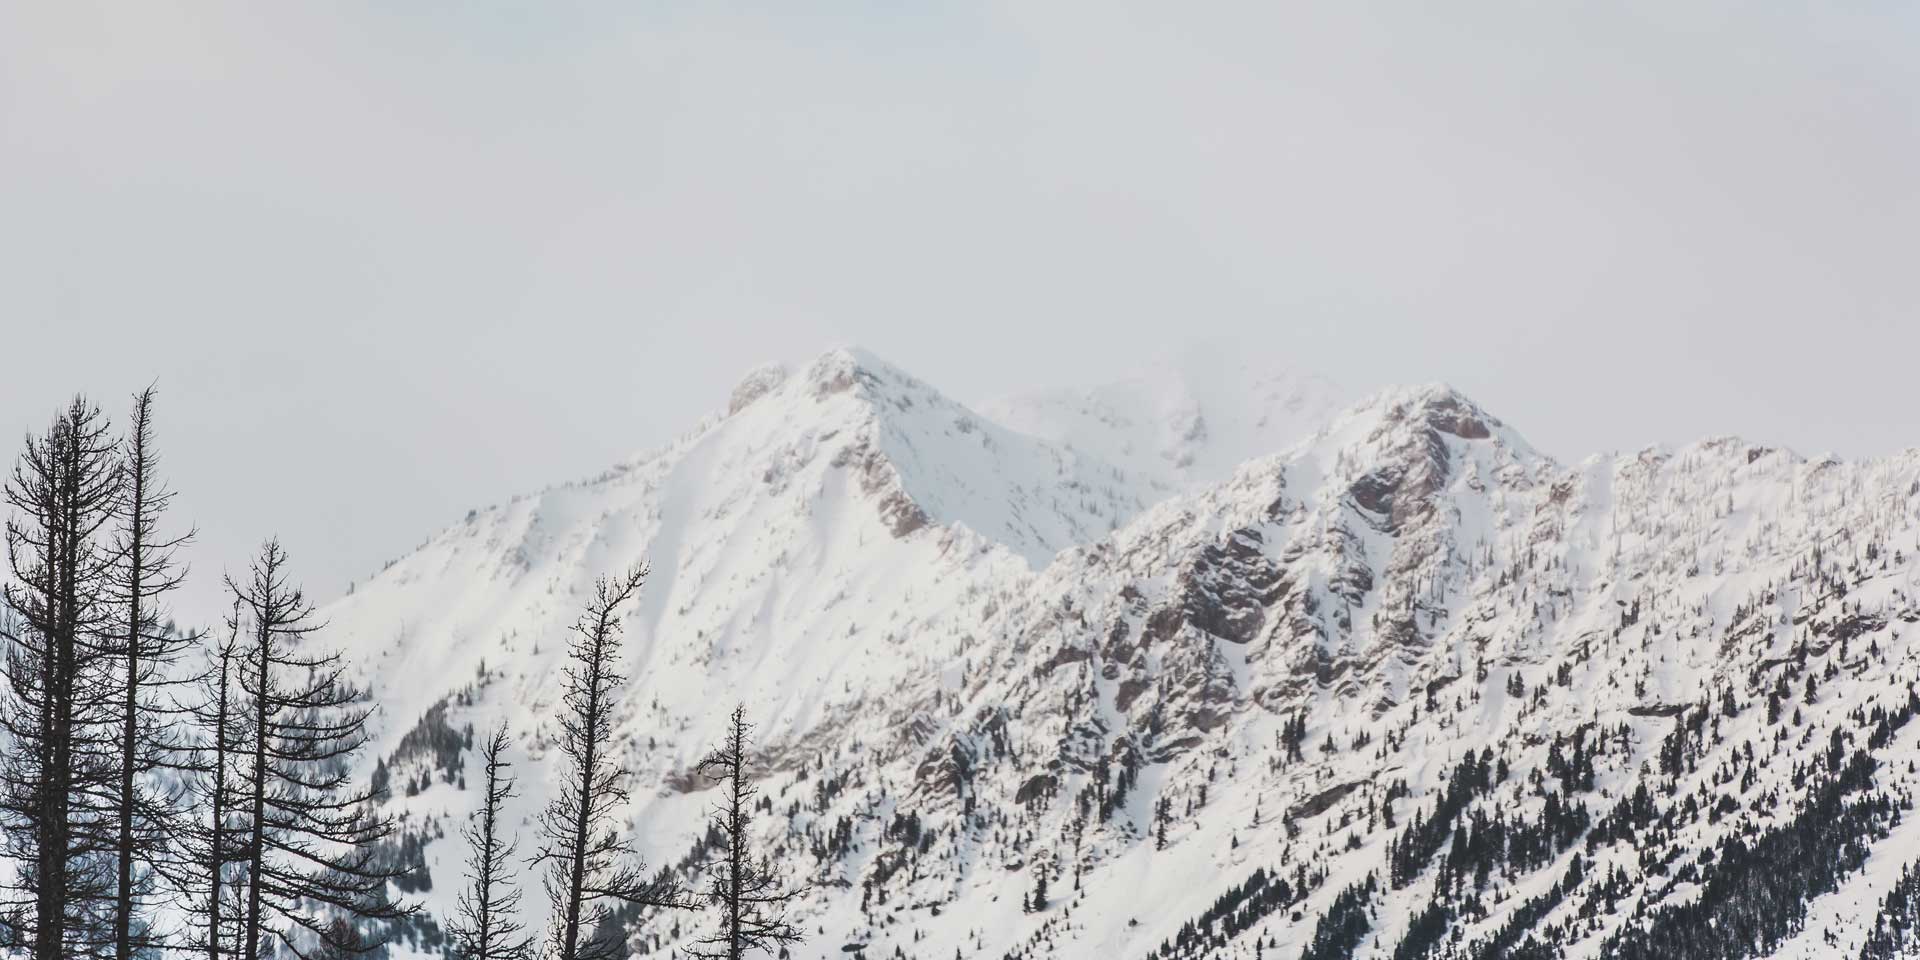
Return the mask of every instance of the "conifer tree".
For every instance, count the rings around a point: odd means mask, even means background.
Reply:
[[[372,810],[373,792],[350,784],[350,760],[367,740],[366,724],[371,712],[348,681],[339,654],[311,650],[318,629],[311,606],[287,576],[285,550],[269,539],[254,562],[246,583],[231,586],[250,624],[236,663],[237,713],[245,722],[244,752],[236,762],[238,879],[244,884],[244,912],[239,920],[239,956],[259,960],[278,944],[296,957],[367,952],[385,941],[381,932],[370,936],[358,927],[360,921],[388,922],[406,917],[414,909],[389,900],[386,885],[404,873],[380,863],[378,846],[392,833],[392,823]]]
[[[627,800],[627,769],[620,763],[613,741],[613,707],[624,678],[618,671],[621,626],[620,608],[638,594],[648,571],[641,565],[616,578],[598,580],[592,600],[572,628],[565,672],[559,749],[566,764],[565,778],[540,818],[541,844],[533,861],[546,868],[545,886],[553,912],[550,953],[559,960],[609,960],[627,955],[617,933],[610,929],[611,906],[687,908],[691,903],[664,874],[650,879],[615,818]]]
[[[240,858],[235,848],[234,821],[235,767],[244,744],[241,718],[236,711],[236,678],[243,620],[238,599],[226,624],[227,635],[209,651],[209,668],[200,679],[202,695],[189,714],[196,735],[186,765],[192,774],[188,797],[193,816],[183,819],[178,839],[180,863],[166,872],[192,915],[194,946],[211,960],[236,954],[239,885],[228,877]]]
[[[101,921],[111,890],[108,796],[113,785],[112,728],[115,711],[108,656],[118,609],[110,597],[114,552],[102,541],[120,506],[122,478],[118,447],[99,408],[75,396],[40,437],[30,437],[4,490],[10,515],[5,536],[12,579],[4,588],[7,650],[6,666],[5,753],[0,765],[0,818],[4,823],[8,849],[32,903],[31,919],[23,919],[34,960],[59,960],[96,951],[109,937]]]
[[[158,521],[173,497],[157,477],[158,456],[153,435],[153,387],[135,396],[132,418],[123,446],[124,477],[111,588],[123,614],[116,645],[118,696],[117,786],[113,808],[115,876],[112,922],[115,960],[130,960],[136,948],[154,943],[143,927],[141,896],[152,884],[156,863],[163,858],[172,799],[151,786],[151,774],[170,763],[180,747],[168,721],[174,709],[160,697],[173,682],[170,669],[194,640],[161,623],[163,598],[181,583],[183,576],[172,557],[187,536],[168,538],[158,532]]]

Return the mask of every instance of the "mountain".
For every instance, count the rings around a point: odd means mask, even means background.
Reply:
[[[1046,390],[999,399],[983,405],[985,415],[1011,428],[1074,449],[1087,451],[1148,481],[1152,488],[1166,494],[1224,480],[1242,462],[1287,448],[1329,421],[1349,398],[1342,389],[1321,377],[1266,370],[1249,362],[1236,363],[1186,356],[1170,359],[1146,374],[1088,388]]]
[[[470,731],[508,723],[519,741],[525,796],[511,818],[524,833],[553,783],[556,679],[566,631],[596,575],[648,560],[654,573],[630,619],[617,752],[635,773],[627,826],[656,865],[697,859],[708,794],[691,771],[736,700],[760,723],[764,845],[806,891],[797,957],[1451,958],[1912,957],[1920,819],[1912,818],[1920,663],[1920,451],[1860,462],[1808,458],[1730,438],[1558,464],[1460,392],[1438,385],[1387,390],[1300,429],[1248,407],[1197,407],[1205,432],[1176,430],[1131,388],[1091,392],[1103,406],[1013,401],[1003,426],[864,352],[850,350],[748,376],[726,408],[674,442],[596,477],[474,512],[324,612],[384,713],[378,752],[421,868],[417,894],[444,915],[461,878],[454,828],[476,804]],[[706,918],[634,918],[635,953],[663,955]],[[1261,429],[1291,442],[1255,453]],[[1048,902],[1024,910],[1042,874]]]

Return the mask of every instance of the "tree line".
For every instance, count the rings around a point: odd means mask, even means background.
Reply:
[[[398,825],[382,808],[383,788],[356,771],[376,705],[351,681],[347,662],[320,642],[317,612],[290,575],[287,550],[268,538],[242,575],[225,578],[232,610],[216,630],[183,631],[166,616],[168,598],[187,576],[176,556],[192,531],[171,532],[165,516],[173,496],[160,476],[153,388],[135,395],[124,433],[84,397],[76,397],[26,442],[4,485],[8,579],[0,588],[0,734],[0,843],[9,862],[0,891],[0,945],[38,959],[163,957],[330,960],[381,950],[391,927],[421,909],[396,894],[405,870],[390,852]],[[723,741],[699,767],[717,789],[704,882],[684,883],[667,870],[650,872],[619,824],[630,776],[614,743],[623,611],[648,577],[642,566],[599,581],[570,634],[557,720],[563,779],[537,821],[538,840],[524,858],[502,812],[516,792],[509,730],[498,729],[482,744],[480,809],[461,832],[468,848],[465,884],[448,924],[453,955],[466,960],[613,960],[628,953],[615,912],[643,908],[711,911],[710,931],[691,946],[693,955],[734,960],[800,940],[785,911],[798,890],[784,885],[751,840],[757,790],[750,774],[751,724],[736,708]],[[538,868],[548,909],[544,936],[529,932],[516,873]]]

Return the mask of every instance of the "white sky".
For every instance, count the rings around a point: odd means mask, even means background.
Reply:
[[[592,471],[689,426],[753,363],[858,342],[964,399],[1113,377],[1198,342],[1356,387],[1445,378],[1562,458],[1730,431],[1802,449],[1864,456],[1920,443],[1909,380],[1920,352],[1920,7],[1901,3],[1122,4],[1118,3],[899,4],[0,3],[0,435],[10,447],[77,388],[113,405],[154,378],[181,519],[201,527],[195,604],[268,533],[280,534],[322,598],[479,504]]]

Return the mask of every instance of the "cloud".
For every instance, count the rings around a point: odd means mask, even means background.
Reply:
[[[998,4],[659,5],[63,3],[0,8],[0,334],[0,428],[19,436],[74,388],[113,401],[157,376],[180,503],[203,528],[202,568],[238,564],[260,536],[281,533],[322,593],[338,589],[473,505],[594,469],[683,429],[756,361],[858,341],[963,397],[1112,376],[1197,340],[1351,385],[1449,379],[1560,455],[1735,430],[1805,447],[1866,454],[1912,444],[1903,387],[1920,285],[1908,262],[1920,229],[1920,90],[1912,9],[1690,5]]]

